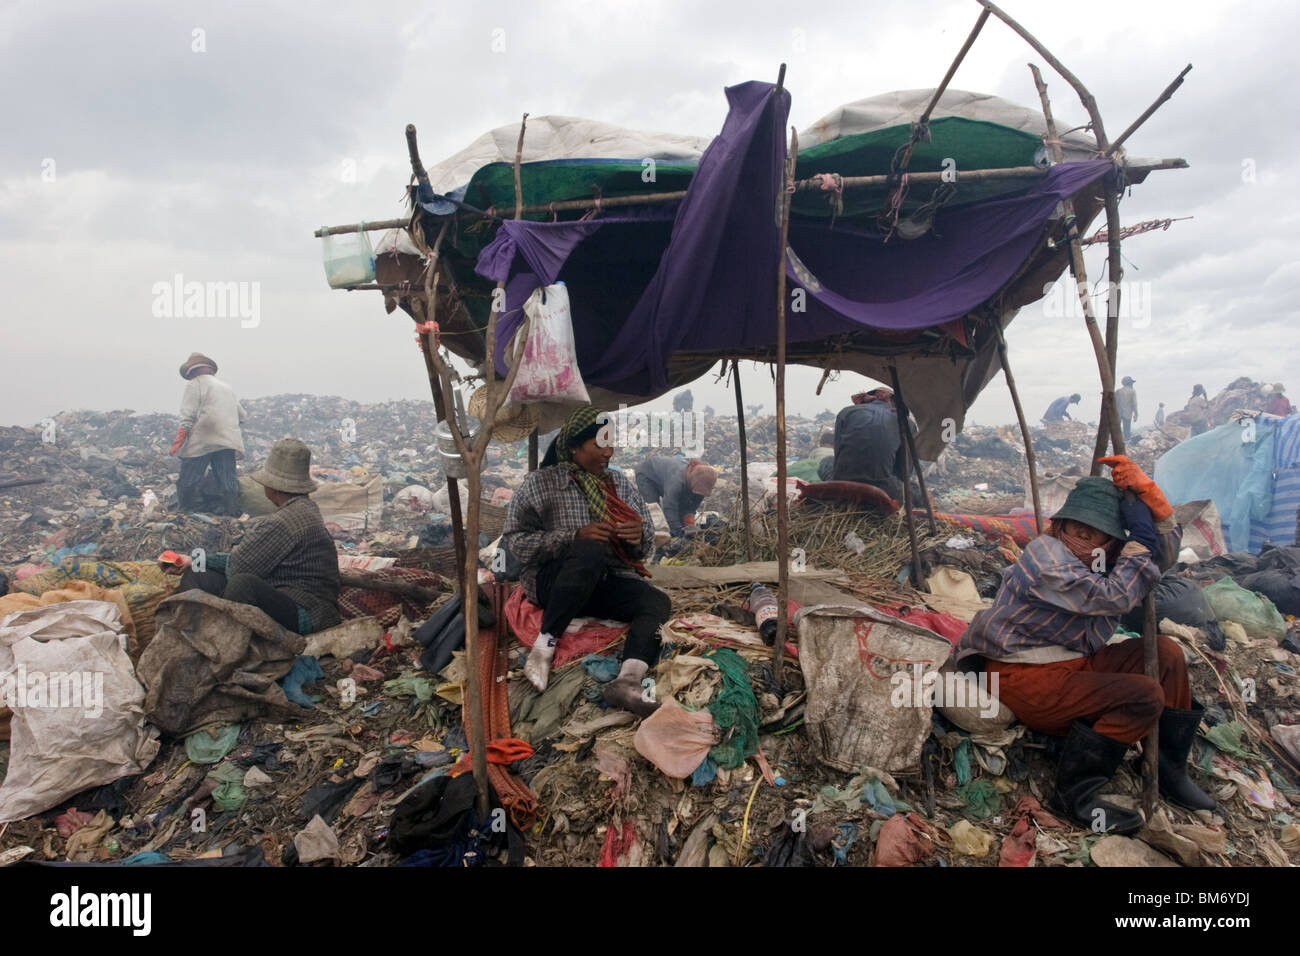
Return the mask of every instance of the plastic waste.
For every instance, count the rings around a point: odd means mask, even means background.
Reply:
[[[341,288],[375,281],[375,269],[373,252],[368,235],[363,228],[354,233],[329,234],[322,238],[323,264],[328,284],[332,288]]]
[[[849,531],[846,535],[844,541],[847,547],[860,555],[864,553],[866,549],[866,544],[857,533],[853,531]]]
[[[774,643],[777,626],[778,604],[774,593],[760,582],[753,582],[747,605],[748,610],[754,614],[756,624],[765,642],[770,645]]]

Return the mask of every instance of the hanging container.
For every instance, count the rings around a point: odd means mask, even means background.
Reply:
[[[375,281],[374,254],[363,222],[357,232],[327,234],[323,236],[323,263],[328,284],[332,288],[344,288]]]
[[[435,433],[441,463],[446,477],[461,479],[468,477],[465,464],[458,451],[448,422],[444,421],[436,424]],[[468,421],[468,429],[462,429],[463,436],[467,444],[473,445],[479,435],[480,421],[471,417]]]

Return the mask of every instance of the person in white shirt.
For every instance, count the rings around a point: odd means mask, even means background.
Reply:
[[[228,515],[238,515],[239,488],[235,468],[236,457],[242,457],[244,450],[240,425],[247,417],[231,387],[216,379],[217,364],[210,358],[196,351],[180,367],[180,375],[188,381],[181,404],[179,429],[169,452],[181,458],[181,469],[177,484],[178,508],[183,511],[197,510],[200,506],[199,486],[210,466],[220,488],[220,505],[214,511]]]

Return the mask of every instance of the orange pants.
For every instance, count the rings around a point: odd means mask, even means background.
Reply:
[[[1175,641],[1163,636],[1157,636],[1159,680],[1145,676],[1143,641],[1137,638],[1106,646],[1094,656],[1052,663],[1034,664],[987,661],[986,671],[998,674],[997,695],[1028,728],[1051,735],[1065,735],[1076,719],[1091,724],[1096,732],[1130,745],[1142,739],[1158,723],[1162,708],[1190,709],[1192,701],[1182,649]]]

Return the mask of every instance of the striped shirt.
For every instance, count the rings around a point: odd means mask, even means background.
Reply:
[[[529,599],[538,604],[536,585],[538,571],[545,562],[560,556],[581,528],[593,522],[587,499],[575,480],[558,466],[542,467],[527,476],[510,501],[503,531],[503,543],[522,565],[521,583]],[[615,489],[620,498],[642,516],[642,537],[639,546],[628,546],[638,558],[647,562],[654,554],[654,528],[644,501],[638,491],[619,469],[611,468]],[[634,569],[618,557],[610,548],[606,564],[609,573],[625,577],[639,578]]]
[[[961,639],[960,650],[973,650],[996,662],[1045,663],[1090,656],[1098,652],[1112,638],[1122,615],[1137,606],[1160,578],[1160,569],[1148,554],[1120,556],[1110,573],[1095,572],[1054,537],[1044,534],[1032,540],[1016,563],[1008,569],[993,605],[977,614]]]

